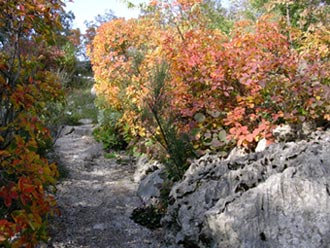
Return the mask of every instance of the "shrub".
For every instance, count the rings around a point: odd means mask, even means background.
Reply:
[[[194,153],[188,135],[179,131],[175,126],[175,114],[167,112],[169,108],[168,104],[170,103],[168,92],[166,88],[166,84],[168,80],[168,65],[163,61],[160,65],[156,65],[150,80],[149,93],[145,98],[145,105],[144,113],[142,116],[143,122],[148,133],[151,134],[150,137],[159,143],[163,147],[165,154],[162,159],[158,157],[165,166],[168,177],[168,179],[176,181],[181,179],[184,173],[189,166],[188,159],[194,157]]]
[[[60,52],[59,48],[51,45],[54,44],[55,30],[61,30],[59,16],[63,11],[61,1],[51,2],[43,0],[34,1],[34,5],[29,1],[0,0],[0,31],[1,35],[0,42],[0,247],[35,247],[40,240],[47,240],[47,218],[57,212],[55,199],[52,194],[58,173],[55,163],[50,163],[42,156],[51,139],[50,132],[46,127],[46,110],[48,102],[61,100],[63,96],[60,83],[57,77],[53,72],[56,67],[56,59]]]
[[[118,120],[120,119],[121,115],[121,114],[109,108],[109,109],[100,110],[98,117],[98,121],[99,125],[98,127],[94,129],[93,134],[95,138],[98,142],[102,142],[105,150],[121,150],[126,148],[127,144],[124,137],[123,131],[119,125],[118,124]]]
[[[122,114],[119,123],[126,126],[130,136],[147,140],[155,134],[168,151],[172,150],[172,143],[166,140],[166,135],[170,135],[172,140],[180,140],[180,134],[187,134],[192,145],[199,155],[211,152],[220,152],[224,154],[234,146],[242,146],[248,149],[254,149],[258,141],[265,137],[271,143],[273,126],[286,122],[300,124],[308,119],[321,123],[329,121],[329,48],[328,27],[320,26],[308,31],[298,31],[279,23],[274,22],[274,17],[267,15],[263,16],[255,23],[248,21],[237,22],[228,36],[218,30],[209,28],[208,19],[201,10],[201,1],[180,1],[172,5],[159,1],[153,1],[144,17],[132,20],[115,20],[101,26],[95,38],[91,58],[96,77],[98,91],[112,107]],[[156,98],[162,102],[162,109],[159,113],[157,102],[148,105],[149,114],[145,115],[145,100],[152,95],[153,71],[164,60],[168,67],[165,87],[158,88],[165,99]],[[149,115],[154,122],[145,122],[144,117]],[[158,129],[150,128],[156,125]]]

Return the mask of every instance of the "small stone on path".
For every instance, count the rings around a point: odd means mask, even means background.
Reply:
[[[157,248],[164,247],[161,242],[163,235],[160,230],[152,231],[133,222],[130,218],[133,209],[141,206],[140,199],[136,196],[137,184],[133,180],[134,169],[131,163],[118,164],[116,158],[110,159],[104,158],[101,144],[97,143],[91,135],[94,127],[90,120],[79,120],[83,125],[78,126],[64,127],[55,144],[55,152],[61,165],[65,167],[68,172],[68,177],[61,180],[57,186],[57,202],[62,215],[51,219],[50,232],[51,239],[47,247],[58,248],[76,248],[80,247],[89,248]]]

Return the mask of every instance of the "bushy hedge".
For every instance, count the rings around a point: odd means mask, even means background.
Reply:
[[[202,10],[201,1],[179,1],[172,5],[159,1],[152,1],[145,16],[132,20],[117,19],[102,25],[98,30],[90,55],[95,75],[97,91],[111,107],[123,114],[117,125],[127,126],[127,135],[133,140],[137,138],[141,140],[158,139],[169,157],[173,155],[166,143],[163,120],[170,120],[177,134],[171,137],[188,137],[196,155],[200,155],[210,152],[220,152],[225,153],[235,146],[241,146],[250,149],[254,149],[258,141],[264,138],[272,142],[272,129],[277,125],[283,123],[294,123],[300,125],[307,120],[321,124],[329,121],[330,100],[329,67],[329,31],[327,27],[320,25],[304,31],[284,25],[272,16],[262,16],[257,22],[243,21],[237,22],[229,35],[210,27],[207,17]],[[168,65],[166,79],[156,95],[154,91],[157,80],[154,80],[154,71],[164,63]],[[149,108],[149,119],[145,113]],[[155,119],[157,110],[159,120]]]
[[[47,241],[47,225],[49,216],[57,212],[53,195],[58,172],[55,164],[50,162],[44,157],[46,150],[52,142],[50,132],[46,127],[48,118],[51,114],[48,107],[49,102],[60,101],[63,97],[60,81],[56,75],[57,58],[61,55],[60,47],[55,46],[55,34],[61,30],[61,25],[59,16],[63,11],[61,1],[49,1],[43,0],[33,1],[24,1],[0,0],[0,116],[0,247],[35,247],[40,240]]]

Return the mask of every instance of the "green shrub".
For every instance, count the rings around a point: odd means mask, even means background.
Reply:
[[[102,142],[105,150],[112,150],[110,149],[119,150],[124,149],[127,147],[127,143],[124,138],[121,127],[118,125],[118,121],[121,116],[121,114],[110,109],[104,109],[99,112],[98,119],[99,125],[98,127],[94,129],[93,134],[95,138],[98,142]]]
[[[132,213],[130,218],[139,224],[145,226],[150,229],[155,229],[161,227],[161,223],[160,222],[165,213],[165,209],[161,209],[156,206],[150,205],[152,206],[147,206],[139,208],[134,209]]]
[[[155,68],[151,80],[149,95],[146,98],[146,106],[142,118],[152,138],[162,147],[166,154],[165,156],[156,158],[162,162],[166,167],[166,171],[170,180],[176,181],[181,179],[183,175],[189,166],[189,158],[196,157],[188,135],[177,130],[175,123],[175,113],[168,113],[168,106],[170,102],[166,87],[166,82],[168,78],[167,72],[168,68],[167,64],[164,62]]]

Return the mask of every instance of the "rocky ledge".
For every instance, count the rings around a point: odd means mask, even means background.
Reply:
[[[172,244],[177,244],[177,247],[240,248],[290,247],[311,248],[329,247],[330,239],[330,131],[319,132],[314,133],[309,141],[303,141],[273,144],[263,151],[225,160],[215,156],[207,155],[194,162],[185,174],[183,179],[173,187],[168,211],[162,222],[167,231],[167,240]]]

